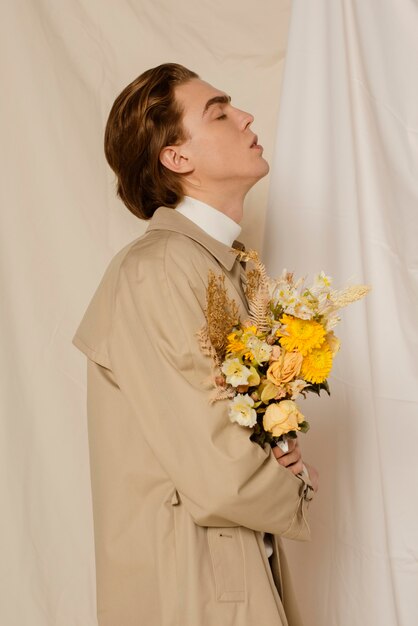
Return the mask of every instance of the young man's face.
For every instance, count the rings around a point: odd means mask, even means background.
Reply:
[[[254,119],[252,115],[237,108],[230,103],[230,99],[226,94],[200,79],[193,79],[175,88],[175,97],[183,109],[183,125],[187,138],[180,147],[186,169],[185,173],[187,182],[209,190],[223,187],[227,190],[246,191],[269,172],[269,165],[263,157],[263,148],[257,142],[255,133],[249,128]]]

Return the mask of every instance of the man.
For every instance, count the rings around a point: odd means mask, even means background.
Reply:
[[[229,421],[227,400],[209,404],[211,360],[199,350],[196,333],[205,322],[206,288],[209,269],[224,274],[228,294],[236,300],[242,320],[249,314],[241,280],[244,272],[235,252],[244,245],[236,239],[240,232],[244,198],[249,189],[270,170],[251,127],[253,116],[234,107],[228,95],[199,79],[196,74],[178,64],[164,64],[143,73],[120,93],[111,110],[105,132],[105,154],[117,177],[117,194],[135,215],[150,222],[145,234],[121,249],[110,262],[72,341],[88,358],[87,401],[97,576],[97,611],[99,626],[301,626],[300,618],[280,537],[309,540],[310,532],[305,515],[318,479],[315,469],[303,463],[297,439],[286,455],[278,448],[261,447],[249,440],[249,431]]]

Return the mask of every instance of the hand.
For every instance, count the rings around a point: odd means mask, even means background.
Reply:
[[[283,452],[279,446],[273,447],[272,449],[273,453],[277,460],[282,466],[286,467],[292,471],[295,475],[303,471],[303,463],[298,438],[288,438],[288,453]]]
[[[304,462],[305,466],[308,471],[310,480],[312,484],[315,493],[316,491],[317,493],[319,486],[319,475],[318,470],[314,467]]]

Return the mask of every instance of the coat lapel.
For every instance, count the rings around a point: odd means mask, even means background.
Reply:
[[[160,229],[169,230],[181,233],[191,238],[199,243],[203,246],[224,266],[227,271],[231,271],[237,258],[237,251],[245,248],[244,244],[238,240],[234,240],[233,244],[231,247],[214,238],[196,224],[183,215],[172,208],[161,206],[157,208],[149,222],[146,232],[153,230]]]
[[[238,251],[245,251],[245,244],[238,240],[234,240],[231,247],[214,238],[196,224],[183,215],[172,208],[161,206],[157,208],[149,222],[146,232],[159,229],[168,230],[184,234],[205,247],[222,265],[227,271],[236,291],[240,298],[244,306],[244,310],[247,311],[248,307],[245,295],[246,277],[245,271],[246,261],[238,261],[237,254]]]

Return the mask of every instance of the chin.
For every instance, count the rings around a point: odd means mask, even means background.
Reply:
[[[259,168],[258,173],[254,175],[250,181],[248,188],[248,190],[252,187],[260,180],[266,176],[269,172],[270,168],[268,163],[266,161],[265,164],[265,168],[261,169],[262,168]]]
[[[269,163],[264,159],[261,159],[261,163],[259,165],[259,173],[257,179],[260,179],[267,175],[269,173],[270,169]]]
[[[264,159],[263,158],[265,165],[265,173],[264,175],[268,174],[270,170],[270,166],[268,162]]]

